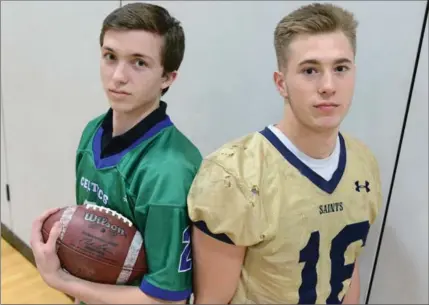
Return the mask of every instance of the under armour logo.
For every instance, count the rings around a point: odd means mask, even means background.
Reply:
[[[367,191],[365,192],[370,192],[369,184],[368,180],[367,182],[366,180],[364,185],[360,185],[359,182],[359,181],[355,181],[355,190],[358,192],[360,192],[360,189],[364,188]]]

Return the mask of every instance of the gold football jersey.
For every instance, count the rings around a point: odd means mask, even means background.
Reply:
[[[328,182],[298,159],[269,129],[265,127],[263,131],[248,135],[225,145],[205,159],[189,193],[188,207],[191,220],[201,229],[212,235],[226,236],[227,242],[248,247],[238,287],[231,303],[278,303],[289,304],[340,303],[348,290],[355,262],[364,247],[368,232],[379,211],[381,203],[381,187],[377,162],[367,147],[354,138],[340,134],[340,155],[337,169]]]

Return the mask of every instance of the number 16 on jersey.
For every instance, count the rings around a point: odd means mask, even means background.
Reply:
[[[331,291],[326,301],[327,304],[340,304],[339,294],[343,289],[343,282],[352,277],[354,266],[354,262],[345,266],[345,254],[348,247],[352,243],[360,240],[365,245],[367,235],[368,235],[370,225],[368,221],[364,221],[345,226],[331,241],[330,257],[331,271],[330,281]],[[300,257],[299,262],[305,264],[301,274],[301,285],[299,289],[299,304],[315,304],[317,297],[316,287],[318,280],[318,276],[316,268],[319,261],[320,251],[320,231],[314,231],[310,236],[307,244],[300,252]]]

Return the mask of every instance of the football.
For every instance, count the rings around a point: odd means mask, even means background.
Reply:
[[[42,228],[42,235],[45,243],[48,239],[50,230],[58,220],[63,226],[57,242],[58,256],[63,269],[76,277],[93,282],[108,284],[128,284],[139,278],[147,272],[146,256],[142,236],[130,220],[110,209],[92,204],[84,204],[84,205],[64,207],[46,219]]]

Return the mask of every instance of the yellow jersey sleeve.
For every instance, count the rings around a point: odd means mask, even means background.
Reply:
[[[227,165],[218,163],[212,159],[205,159],[202,164],[188,195],[188,210],[190,218],[194,225],[206,233],[215,238],[222,241],[239,246],[249,246],[254,245],[260,242],[264,239],[264,232],[267,228],[265,219],[259,196],[259,191],[250,185],[242,177],[238,177],[239,168],[233,168],[239,166],[239,162],[230,161]]]
[[[378,162],[374,155],[371,154],[372,165],[374,181],[375,181],[375,185],[374,192],[375,192],[374,199],[374,203],[373,212],[371,216],[370,222],[371,226],[375,221],[377,217],[381,210],[383,202],[382,188],[382,184],[381,180],[379,167]]]
[[[357,166],[361,167],[363,166],[367,173],[369,173],[371,182],[370,183],[370,190],[371,190],[367,199],[370,207],[370,212],[369,219],[371,226],[375,221],[380,212],[383,204],[382,185],[379,166],[377,159],[368,146],[358,139],[354,137],[347,135],[350,145],[350,150],[354,152],[357,155],[360,162],[357,163]]]

